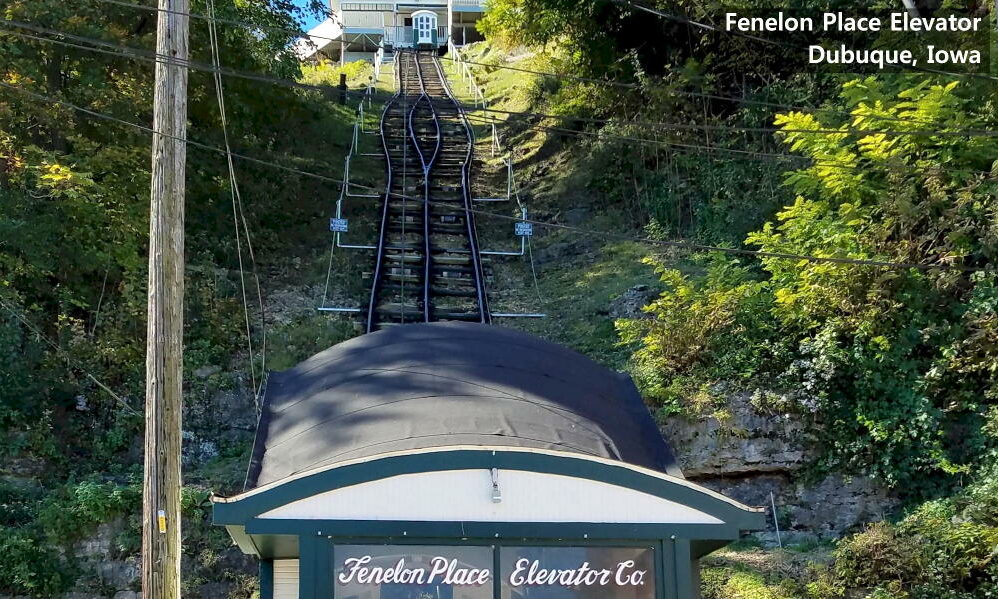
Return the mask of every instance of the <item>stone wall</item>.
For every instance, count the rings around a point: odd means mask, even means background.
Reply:
[[[818,481],[808,481],[804,476],[804,466],[814,457],[808,450],[803,436],[804,428],[799,418],[761,413],[752,405],[748,394],[733,394],[730,398],[730,418],[722,422],[713,417],[691,421],[676,416],[661,428],[670,442],[687,478],[749,505],[770,507],[772,492],[781,531],[792,534],[801,533],[825,537],[834,537],[873,521],[881,520],[897,506],[897,502],[885,489],[869,478],[832,475]],[[770,508],[769,513],[770,532],[775,529]],[[767,539],[776,535],[762,534]]]

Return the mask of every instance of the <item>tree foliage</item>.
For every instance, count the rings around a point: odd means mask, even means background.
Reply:
[[[684,276],[675,271],[663,271],[667,292],[647,309],[654,319],[621,322],[624,341],[640,343],[635,358],[640,373],[655,372],[665,379],[650,378],[651,390],[731,382],[758,388],[760,406],[808,415],[817,441],[824,449],[822,467],[872,474],[908,493],[939,491],[954,474],[968,472],[989,445],[981,431],[989,409],[998,403],[996,348],[996,275],[991,272],[967,272],[943,267],[989,268],[995,262],[998,195],[995,174],[998,146],[994,137],[959,135],[961,129],[987,130],[992,121],[973,92],[955,84],[908,78],[890,84],[870,77],[844,83],[838,107],[850,115],[843,123],[791,111],[776,117],[784,144],[813,160],[812,166],[787,173],[785,183],[799,195],[769,223],[747,236],[747,243],[764,252],[755,269],[717,258],[704,276]],[[777,254],[922,265],[917,268],[787,259]],[[681,405],[683,394],[658,394],[661,400]],[[689,313],[702,313],[702,318],[684,319]]]
[[[142,426],[151,137],[145,131],[75,110],[69,104],[149,128],[152,120],[153,64],[128,56],[96,52],[12,34],[18,32],[56,40],[57,36],[23,28],[20,23],[95,40],[116,46],[150,50],[155,42],[156,12],[94,1],[16,0],[4,3],[0,16],[0,82],[12,87],[0,88],[0,440],[0,458],[11,468],[32,471],[54,495],[62,494],[65,481],[101,472],[104,477],[125,477],[137,461],[133,446]],[[186,369],[191,372],[206,365],[245,367],[245,338],[228,174],[223,155],[191,147],[187,163],[187,220]],[[235,77],[224,77],[230,137],[235,152],[313,172],[338,171],[349,140],[350,108],[333,105],[319,94]],[[335,192],[328,185],[251,162],[237,161],[236,167],[259,269],[268,270],[288,256],[309,256],[321,238],[322,198]],[[290,0],[216,1],[218,17],[252,24],[250,28],[219,23],[222,64],[228,68],[284,78],[301,77],[299,62],[288,50],[300,12]],[[43,537],[42,531],[66,528],[47,519],[41,496],[0,502],[27,515],[25,521],[3,522],[4,567],[0,573],[0,594],[51,596],[73,581],[55,546],[72,540]],[[212,76],[195,68],[190,77],[189,139],[217,148],[224,144]],[[191,19],[192,60],[211,62],[205,21]],[[64,515],[90,527],[100,514]],[[191,12],[205,14],[205,1],[194,1]],[[17,90],[44,95],[65,105],[42,100]],[[116,393],[116,398],[97,385],[91,374]]]

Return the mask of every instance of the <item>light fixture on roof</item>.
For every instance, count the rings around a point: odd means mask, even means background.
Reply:
[[[502,500],[498,479],[498,468],[491,468],[492,492],[492,501],[495,503],[500,503]]]

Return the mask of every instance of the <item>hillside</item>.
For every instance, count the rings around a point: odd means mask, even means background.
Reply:
[[[526,257],[490,257],[493,311],[546,314],[546,318],[499,321],[571,347],[612,368],[630,371],[690,478],[757,505],[772,501],[783,533],[763,532],[709,558],[701,585],[706,599],[984,599],[998,592],[995,451],[998,444],[998,294],[995,275],[998,143],[992,133],[998,124],[998,99],[991,81],[915,73],[863,77],[810,74],[777,55],[750,53],[744,40],[692,36],[679,25],[634,17],[613,3],[497,0],[481,28],[490,39],[461,51],[492,111],[470,111],[478,135],[476,188],[483,198],[506,195],[506,155],[513,159],[514,191],[536,222]],[[138,571],[149,138],[143,130],[19,92],[17,88],[139,124],[149,120],[152,68],[134,60],[9,36],[4,38],[0,104],[0,349],[0,596],[135,598]],[[339,178],[350,148],[359,95],[339,106],[334,93],[269,84],[227,77],[230,135],[238,152],[272,163],[236,162],[243,206],[235,206],[223,156],[191,149],[189,168],[184,494],[185,597],[253,597],[255,567],[209,519],[208,495],[234,493],[242,487],[264,371],[281,370],[360,332],[352,318],[318,313],[316,306],[359,306],[368,290],[366,254],[330,249],[328,222],[341,189],[327,178]],[[291,15],[254,4],[222,2],[221,15],[271,28],[272,36],[233,28],[222,39],[228,66],[312,85],[336,85],[340,68],[302,66],[287,51]],[[143,13],[121,7],[41,1],[8,6],[6,20],[37,21],[56,29],[130,46],[149,45],[155,27]],[[191,138],[217,148],[223,139],[211,76],[192,73]],[[486,206],[506,218],[479,218],[483,245],[512,250],[516,203]],[[369,239],[376,227],[377,203],[348,199],[352,240]],[[379,161],[352,157],[350,180],[360,187],[383,185]],[[445,58],[453,88],[464,104],[475,104],[474,91],[451,56]],[[351,92],[364,91],[373,71],[366,62],[345,67]],[[359,154],[377,152],[378,137],[361,134]],[[375,83],[381,100],[394,88],[389,70]],[[528,25],[513,17],[527,8],[540,16]],[[207,48],[207,30],[195,28],[195,48]],[[377,103],[365,110],[367,128],[377,123]],[[681,1],[676,6],[696,18],[700,7]],[[490,147],[493,121],[501,139],[498,153]]]

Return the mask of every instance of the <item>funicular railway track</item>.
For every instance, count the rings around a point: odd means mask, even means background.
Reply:
[[[454,320],[487,323],[491,320],[485,288],[485,278],[471,203],[470,173],[473,151],[472,132],[463,112],[452,96],[437,58],[432,53],[400,52],[396,57],[397,92],[382,111],[380,129],[386,161],[386,192],[383,205],[366,326],[368,332],[395,324]]]

